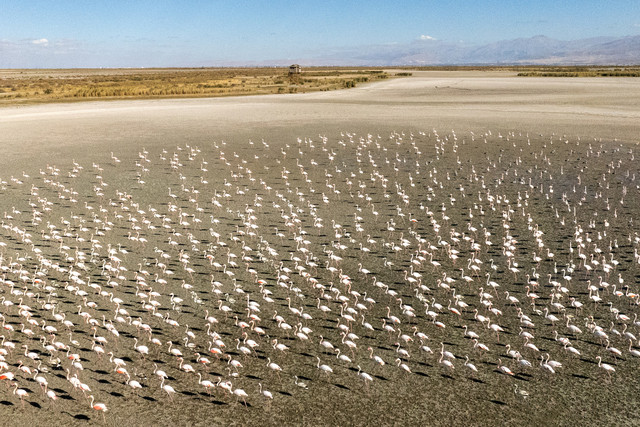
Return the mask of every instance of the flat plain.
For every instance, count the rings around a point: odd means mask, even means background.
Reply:
[[[282,424],[323,425],[492,425],[632,425],[637,419],[639,310],[637,145],[639,141],[640,87],[630,78],[521,78],[505,71],[415,71],[410,78],[386,80],[342,91],[244,97],[94,102],[10,107],[0,109],[0,130],[3,225],[1,230],[3,358],[0,414],[17,426],[32,423],[129,425]],[[91,397],[107,406],[106,412],[93,408]]]

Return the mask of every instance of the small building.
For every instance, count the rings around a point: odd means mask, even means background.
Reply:
[[[294,64],[289,66],[289,74],[300,74],[301,72],[301,68],[299,64]]]

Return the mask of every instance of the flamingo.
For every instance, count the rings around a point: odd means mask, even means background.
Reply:
[[[611,373],[616,372],[615,368],[610,365],[606,363],[602,363],[602,359],[600,355],[595,358],[598,360],[598,367],[604,369],[608,376],[610,382],[611,378]]]
[[[514,392],[517,396],[521,396],[523,399],[527,399],[530,395],[528,392],[522,389],[518,389],[518,384],[514,384]]]
[[[105,421],[105,412],[109,411],[108,410],[107,407],[104,403],[94,403],[94,399],[95,399],[93,395],[88,396],[91,400],[91,402],[90,407],[95,410],[103,412],[102,413],[103,417],[103,421]]]
[[[28,396],[28,392],[26,390],[18,388],[18,382],[14,383],[14,387],[13,394],[18,396],[20,398],[22,406],[24,407],[24,398]]]
[[[164,384],[165,379],[163,376],[161,382],[160,386],[161,390],[165,391],[168,395],[169,396],[171,401],[173,401],[172,393],[173,394],[175,393],[175,389],[172,386]]]
[[[506,366],[502,365],[502,363],[501,359],[498,359],[498,369],[499,369],[501,373],[512,376],[514,376],[514,373]]]
[[[366,386],[373,381],[373,377],[365,372],[363,372],[359,364],[358,367],[358,371],[357,375],[365,382],[365,386]]]
[[[327,374],[329,374],[333,373],[333,369],[329,366],[325,364],[321,364],[320,358],[316,356],[317,362],[317,368],[321,370],[323,372]]]
[[[201,373],[197,373],[199,379],[198,383],[204,387],[210,395],[210,391],[214,386],[215,388],[215,384],[208,380],[202,380],[202,377]]]

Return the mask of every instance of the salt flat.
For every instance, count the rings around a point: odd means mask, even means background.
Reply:
[[[0,199],[4,208],[0,238],[1,355],[0,414],[20,425],[103,423],[107,425],[494,425],[631,425],[640,415],[637,405],[640,322],[638,269],[640,193],[637,176],[638,88],[627,79],[523,79],[499,73],[417,73],[413,76],[339,92],[218,99],[95,102],[0,109]],[[92,408],[90,395],[109,409]]]
[[[582,137],[613,138],[634,142],[640,113],[640,85],[632,78],[524,78],[498,72],[415,72],[413,77],[360,86],[351,90],[293,95],[277,95],[220,99],[196,99],[95,102],[7,108],[0,110],[0,139],[3,149],[6,172],[15,173],[22,163],[14,163],[24,155],[35,161],[62,161],[80,146],[94,153],[134,149],[131,141],[147,146],[180,142],[186,138],[194,142],[203,142],[215,137],[241,141],[251,137],[278,140],[281,135],[301,136],[345,130],[431,129],[436,128],[479,131],[489,129],[516,130],[535,133],[550,130]]]

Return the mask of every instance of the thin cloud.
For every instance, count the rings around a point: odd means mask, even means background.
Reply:
[[[80,67],[101,66],[106,56],[105,50],[90,49],[83,41],[74,39],[63,39],[29,38],[14,40],[0,38],[0,68],[59,68]]]
[[[48,39],[44,38],[40,38],[42,39],[36,39],[31,41],[32,44],[40,46],[45,46],[45,47],[49,45],[49,43]]]
[[[437,39],[431,36],[427,35],[421,35],[420,38],[420,40],[430,40],[434,41],[437,40]]]

